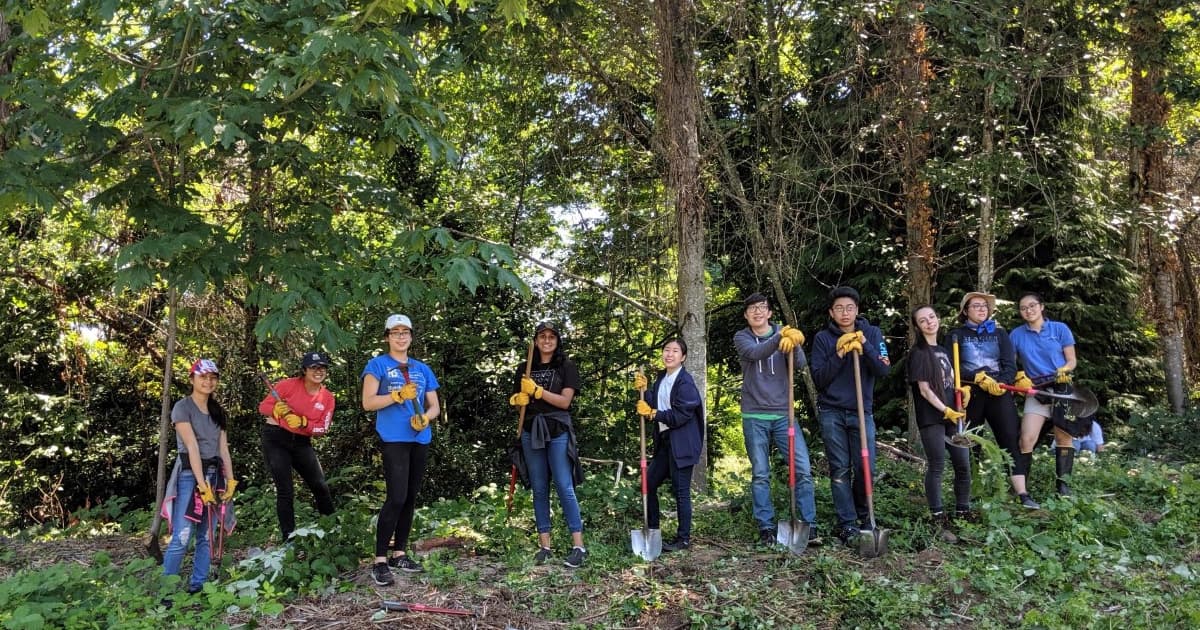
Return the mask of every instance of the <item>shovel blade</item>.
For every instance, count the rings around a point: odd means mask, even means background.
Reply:
[[[662,543],[661,530],[657,529],[636,529],[630,531],[632,549],[635,554],[647,562],[655,560],[661,554],[662,548]]]
[[[810,524],[802,521],[778,522],[776,539],[778,544],[786,546],[792,554],[799,555],[803,554],[807,547],[809,542],[810,532]]]
[[[884,529],[876,528],[872,530],[863,530],[860,532],[859,545],[859,551],[862,556],[866,558],[875,558],[886,554],[888,550],[888,540],[890,535],[890,531]]]

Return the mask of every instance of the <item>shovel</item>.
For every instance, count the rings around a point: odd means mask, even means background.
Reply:
[[[797,520],[795,492],[796,482],[795,459],[795,434],[796,426],[794,404],[794,353],[788,353],[788,394],[789,398],[788,455],[789,479],[790,518],[788,522],[777,523],[777,543],[785,546],[795,555],[803,554],[809,543],[810,531],[810,523]]]
[[[643,528],[630,531],[632,551],[647,562],[655,560],[661,553],[662,549],[661,529],[650,529],[648,523],[648,490],[645,429],[646,417],[639,414],[640,424],[640,449],[641,489],[643,508]],[[645,400],[645,388],[639,388],[639,400]]]
[[[1069,401],[1071,414],[1078,417],[1082,416],[1087,417],[1097,412],[1099,406],[1097,398],[1090,390],[1080,387],[1075,387],[1071,393],[1061,393],[1035,388],[1021,388],[1006,384],[998,384],[1002,389],[1030,396],[1044,396]]]
[[[874,558],[887,553],[887,544],[890,532],[877,527],[875,519],[873,501],[872,473],[866,431],[859,353],[855,351],[851,351],[853,355],[853,366],[856,394],[861,454],[864,476],[864,482],[870,527],[870,531],[864,531],[860,533],[859,548],[860,554],[868,558]]]
[[[961,412],[965,411],[962,398],[961,383],[960,353],[958,336],[952,336],[954,382],[955,392],[955,402],[956,410]],[[957,422],[956,432],[954,436],[946,436],[945,441],[952,446],[957,447],[968,447],[972,445],[970,439],[963,435],[963,429],[964,421],[960,418]]]
[[[510,480],[506,502],[506,521],[511,515],[516,485],[518,472],[515,462],[511,467]],[[531,340],[528,348],[525,369],[525,378],[531,376],[531,371],[535,342]],[[526,413],[526,406],[521,406],[519,412],[518,426],[516,435],[519,449],[523,429],[523,425]]]

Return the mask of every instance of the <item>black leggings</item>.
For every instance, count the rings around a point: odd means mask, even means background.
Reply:
[[[333,514],[334,509],[333,500],[322,469],[309,437],[296,434],[276,425],[264,424],[262,434],[262,447],[267,467],[274,482],[277,494],[276,509],[280,527],[284,540],[295,530],[293,468],[298,473],[313,494],[317,509],[323,515]]]
[[[1020,424],[1012,394],[1006,391],[1000,396],[994,396],[982,390],[977,386],[973,386],[967,412],[967,425],[971,428],[980,426],[985,419],[991,429],[998,445],[1009,453],[1014,463],[1018,463],[1022,460],[1019,447]],[[1009,475],[1023,475],[1025,471],[1015,471],[1010,466]]]
[[[971,473],[968,447],[953,447],[944,440],[955,433],[956,427],[948,423],[941,423],[920,428],[920,434],[927,462],[924,478],[925,493],[930,512],[934,514],[943,512],[942,483],[946,452],[949,451],[954,473],[953,489],[955,498],[955,510],[960,511],[968,511],[970,507]]]
[[[381,442],[381,447],[386,488],[386,498],[378,516],[375,550],[376,557],[385,557],[390,545],[393,550],[402,551],[406,550],[412,525],[416,499],[426,466],[429,445],[410,442]]]

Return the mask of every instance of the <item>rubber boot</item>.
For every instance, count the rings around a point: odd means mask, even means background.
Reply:
[[[1074,447],[1056,447],[1056,465],[1057,491],[1060,496],[1070,496],[1071,492],[1066,479],[1072,474],[1075,451]]]

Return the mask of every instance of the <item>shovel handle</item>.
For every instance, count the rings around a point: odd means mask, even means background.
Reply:
[[[795,424],[790,422],[788,428],[789,460],[789,487],[794,491],[796,483],[796,473],[794,464],[795,442]]]

